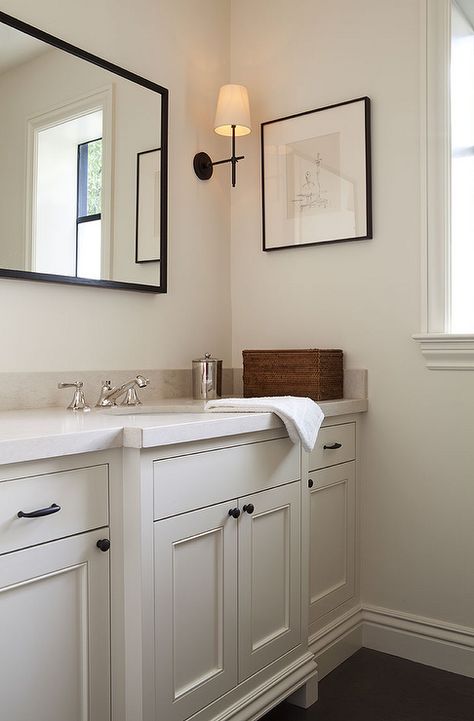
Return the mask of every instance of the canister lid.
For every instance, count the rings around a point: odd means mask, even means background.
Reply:
[[[205,353],[205,357],[197,359],[193,359],[193,363],[211,363],[218,362],[216,363],[222,362],[215,358],[211,357],[211,353]]]

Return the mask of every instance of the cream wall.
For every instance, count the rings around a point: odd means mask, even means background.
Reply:
[[[238,167],[238,186],[232,195],[232,309],[234,365],[241,364],[241,349],[256,347],[342,347],[349,367],[368,367],[370,408],[362,426],[362,594],[366,603],[474,627],[474,530],[474,373],[427,370],[412,334],[419,331],[420,277],[419,0],[297,0],[239,0],[232,3],[232,80],[249,86],[255,132],[237,148],[248,156]],[[374,240],[262,253],[261,248],[259,122],[364,95],[372,98],[373,150]]]
[[[192,358],[208,350],[229,362],[231,340],[229,282],[229,217],[228,184],[222,177],[209,184],[199,182],[192,171],[192,158],[198,148],[219,152],[222,146],[211,130],[218,86],[228,81],[229,0],[133,0],[84,0],[80,3],[69,0],[58,3],[51,0],[2,0],[2,10],[169,88],[170,96],[169,291],[166,296],[0,279],[0,328],[1,336],[0,371],[33,371],[81,369],[172,368],[190,367]]]
[[[474,522],[474,373],[427,371],[411,334],[419,330],[420,285],[419,0],[297,0],[234,0],[230,25],[227,0],[108,0],[54,3],[50,0],[3,0],[2,9],[170,88],[170,293],[160,296],[0,280],[1,371],[188,367],[191,357],[208,349],[230,362],[231,328],[234,365],[239,365],[244,347],[343,347],[348,366],[369,368],[370,408],[362,428],[362,593],[367,603],[474,627]],[[261,253],[259,150],[259,122],[366,94],[373,102],[374,240]],[[228,245],[228,173],[222,168],[209,183],[199,183],[192,173],[191,159],[198,148],[224,158],[229,144],[211,133],[215,90],[228,79],[228,28],[232,27],[231,80],[249,86],[255,132],[238,141],[238,150],[247,156],[238,168],[237,186],[232,192],[231,278]],[[232,282],[232,319],[228,293]]]

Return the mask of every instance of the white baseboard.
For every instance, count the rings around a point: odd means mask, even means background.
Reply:
[[[445,623],[437,620],[377,607],[364,606],[362,613],[362,636],[363,646],[438,668],[474,678],[474,629]]]
[[[321,679],[360,648],[365,647],[470,677],[474,677],[474,629],[455,625],[432,619],[383,608],[365,605],[351,610],[310,637],[309,648],[315,654],[318,665],[318,674]]]

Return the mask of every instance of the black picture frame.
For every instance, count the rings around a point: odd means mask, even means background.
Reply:
[[[366,96],[261,123],[262,236],[262,250],[269,251],[347,241],[371,239],[373,235],[372,215],[371,136],[370,99]]]
[[[0,277],[21,279],[64,284],[128,290],[151,293],[167,293],[167,262],[168,208],[168,134],[169,112],[169,93],[168,89],[158,84],[99,57],[1,11],[0,12],[0,22],[31,36],[50,45],[106,70],[156,93],[161,96],[161,135],[160,139],[161,161],[161,191],[160,214],[161,222],[160,245],[160,280],[158,286],[153,285],[111,280],[99,280],[77,277],[10,269],[0,268]]]
[[[153,159],[153,154],[157,153],[157,160],[161,154],[161,148],[155,148],[137,153],[136,180],[136,213],[135,262],[138,264],[145,263],[160,262],[160,254],[158,249],[157,257],[150,257],[146,258],[141,256],[146,255],[143,246],[146,241],[143,237],[144,230],[143,225],[143,213],[146,211],[154,216],[157,211],[160,212],[160,208],[156,208],[156,198],[151,198],[151,202],[143,204],[141,194],[143,195],[143,188],[144,184],[152,183],[154,179],[149,176],[154,170],[149,167],[145,169],[142,161],[145,159]],[[161,187],[160,161],[155,166],[159,175],[158,181]],[[153,195],[153,190],[147,187],[147,196]],[[161,221],[159,224],[161,233]]]

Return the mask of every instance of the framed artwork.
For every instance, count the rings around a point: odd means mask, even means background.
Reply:
[[[161,179],[160,175],[161,161],[161,150],[158,148],[138,153],[137,158],[136,225],[136,244],[135,263],[141,263],[156,262],[160,260],[160,209]]]
[[[263,226],[263,250],[267,251],[315,244],[372,238],[370,119],[370,101],[368,96],[263,123],[261,127]]]

